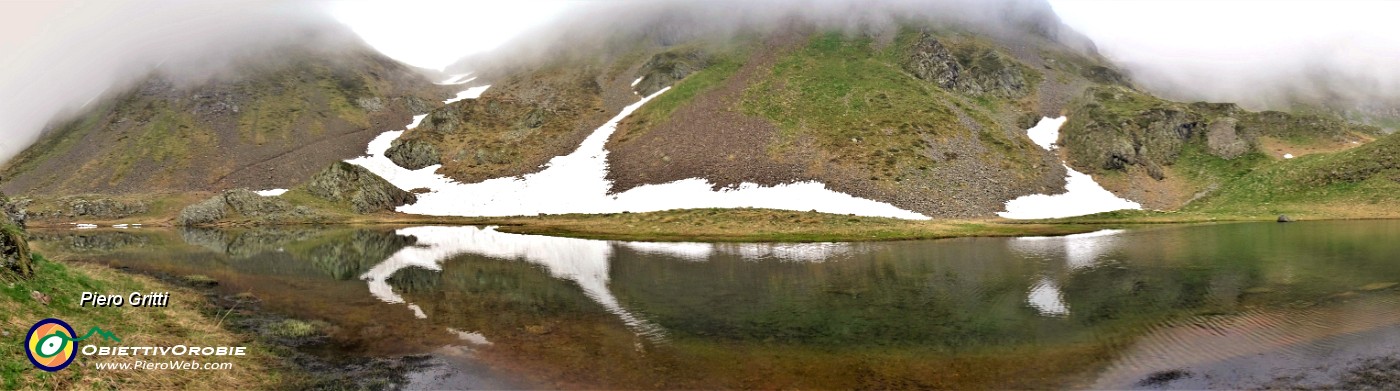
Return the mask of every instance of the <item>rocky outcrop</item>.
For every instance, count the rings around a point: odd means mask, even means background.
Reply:
[[[32,277],[33,273],[32,259],[24,228],[24,213],[21,208],[12,203],[4,194],[0,192],[0,209],[5,213],[0,213],[0,269],[7,273],[12,273],[22,278]]]
[[[970,44],[952,51],[931,34],[925,31],[912,47],[910,56],[903,64],[904,69],[919,78],[936,84],[946,90],[974,96],[989,95],[1003,97],[1024,97],[1030,90],[1030,84],[1022,65],[1014,59],[993,49]]]
[[[709,62],[708,56],[698,50],[674,50],[656,54],[641,67],[642,80],[633,88],[640,96],[648,96],[664,88],[674,85],[683,78],[708,66]]]
[[[934,83],[947,90],[958,90],[963,72],[961,65],[953,58],[951,52],[940,42],[925,31],[912,49],[912,54],[904,64],[904,68],[919,78]]]
[[[1242,137],[1237,131],[1237,120],[1233,118],[1222,118],[1214,121],[1207,127],[1207,146],[1210,153],[1225,159],[1233,159],[1243,155],[1252,149],[1250,141]]]
[[[436,146],[429,142],[419,139],[410,139],[408,140],[396,140],[385,153],[385,156],[401,167],[414,170],[441,163],[440,156]]]
[[[138,200],[122,200],[101,196],[86,195],[84,196],[75,196],[63,197],[31,212],[32,217],[36,219],[120,219],[149,212],[149,206],[146,202]]]
[[[254,223],[316,222],[322,218],[319,214],[307,207],[294,205],[279,197],[265,197],[246,189],[234,189],[226,191],[208,199],[191,205],[182,210],[176,220],[176,224],[182,226],[191,226],[210,225],[234,219]]]
[[[1117,123],[1091,123],[1067,138],[1072,146],[1071,153],[1082,161],[1106,170],[1121,170],[1133,165],[1143,166],[1155,180],[1165,179],[1163,167],[1173,164],[1180,153],[1182,146],[1195,134],[1200,126],[1199,121],[1189,113],[1173,110],[1147,110],[1138,116],[1136,121]],[[1081,141],[1085,139],[1094,140],[1089,142]]]
[[[314,196],[330,201],[348,203],[356,213],[370,213],[389,210],[399,206],[416,202],[418,198],[413,194],[398,188],[387,181],[362,167],[343,162],[337,162],[314,176],[305,185],[305,189]]]

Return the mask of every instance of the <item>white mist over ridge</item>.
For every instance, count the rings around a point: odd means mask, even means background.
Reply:
[[[397,165],[383,155],[403,131],[386,132],[370,142],[367,156],[346,161],[366,168],[402,189],[428,188],[430,192],[419,195],[416,203],[397,208],[398,212],[436,216],[515,216],[544,214],[644,212],[696,208],[762,208],[910,219],[929,219],[924,215],[901,209],[889,204],[856,197],[830,190],[818,182],[802,182],[773,186],[743,183],[735,188],[714,190],[708,181],[695,178],[666,183],[640,186],[618,194],[608,195],[611,184],[607,179],[607,152],[604,146],[621,120],[652,99],[668,91],[668,87],[624,108],[621,112],[588,136],[573,153],[553,158],[538,172],[517,177],[493,178],[478,183],[462,184],[435,172],[441,165],[433,165],[417,170],[408,170]],[[419,115],[408,128],[412,130],[423,118]],[[477,91],[467,97],[473,99],[481,93]]]

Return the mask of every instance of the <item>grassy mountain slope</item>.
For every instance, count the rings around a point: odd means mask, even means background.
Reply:
[[[161,75],[152,75],[126,92],[105,101],[72,120],[56,125],[37,142],[3,167],[4,190],[13,194],[33,195],[155,193],[221,190],[234,187],[265,188],[290,188],[330,162],[363,154],[365,144],[380,132],[400,127],[414,114],[426,111],[447,92],[404,66],[362,46],[331,49],[294,45],[274,50],[267,60],[250,59],[238,66],[239,76],[218,78],[191,85],[177,85]]]
[[[1002,209],[1004,201],[1028,194],[1062,192],[1065,174],[1060,159],[1101,179],[1109,189],[1154,209],[1176,209],[1203,197],[1283,155],[1343,150],[1378,137],[1379,128],[1349,123],[1333,115],[1246,111],[1230,104],[1172,102],[1138,91],[1102,57],[1045,32],[1060,22],[1051,15],[1012,24],[1014,31],[992,31],[976,26],[905,21],[897,29],[851,33],[799,23],[767,31],[669,41],[647,36],[613,36],[609,49],[591,54],[571,51],[544,63],[488,74],[496,85],[479,99],[459,102],[434,111],[422,128],[404,134],[399,159],[416,167],[442,162],[442,173],[464,181],[530,173],[552,157],[564,154],[623,105],[670,85],[672,89],[625,119],[607,145],[613,191],[689,178],[705,178],[721,188],[747,182],[771,185],[816,179],[836,190],[885,202],[936,217],[987,217]],[[1069,116],[1058,152],[1044,152],[1024,135],[1040,117]]]

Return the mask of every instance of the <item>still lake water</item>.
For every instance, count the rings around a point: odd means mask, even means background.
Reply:
[[[325,323],[329,340],[308,350],[316,354],[370,356],[433,355],[441,367],[413,377],[410,387],[721,388],[1208,388],[1337,386],[1347,388],[1400,382],[1400,221],[1352,221],[1348,222],[1258,223],[1157,227],[1046,238],[983,238],[863,243],[769,244],[616,242],[508,234],[488,227],[345,227],[238,230],[163,229],[35,231],[40,250],[147,273],[208,276],[218,280],[221,293],[256,295],[264,310]]]

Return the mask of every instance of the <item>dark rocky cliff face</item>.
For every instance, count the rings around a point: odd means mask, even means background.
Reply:
[[[966,48],[955,53],[947,48],[933,35],[924,31],[911,49],[911,54],[903,64],[904,68],[919,78],[936,84],[946,90],[971,95],[993,95],[1003,97],[1023,97],[1031,90],[1023,65],[998,51],[981,48]]]

